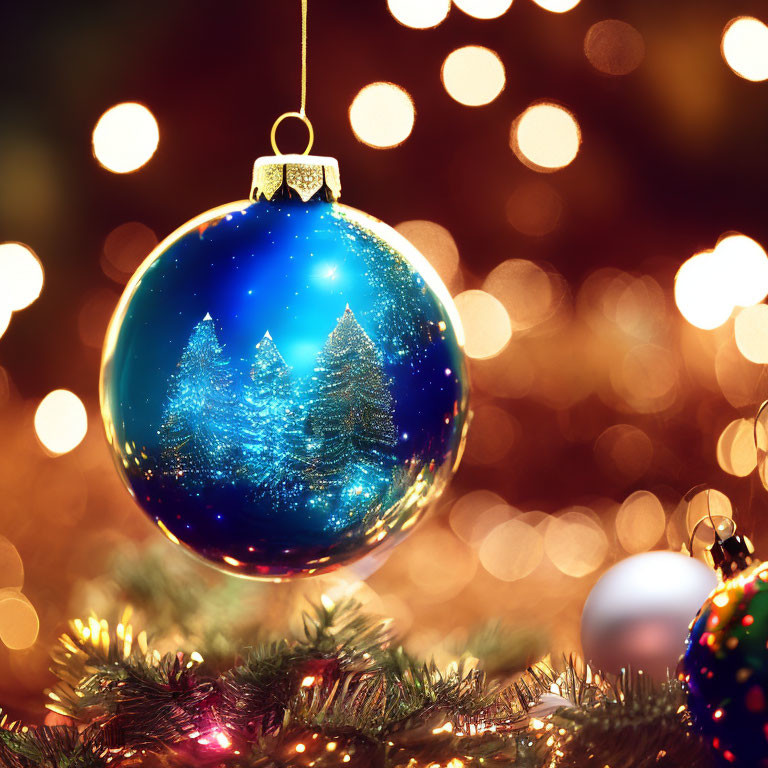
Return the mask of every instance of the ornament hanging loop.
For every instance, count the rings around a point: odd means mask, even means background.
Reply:
[[[314,143],[314,132],[312,124],[306,114],[307,68],[307,10],[308,0],[301,0],[301,81],[300,108],[298,112],[292,111],[281,114],[274,122],[271,130],[270,139],[272,148],[275,155],[281,155],[276,139],[277,129],[281,122],[289,118],[295,118],[301,120],[308,129],[308,139],[307,146],[301,154],[308,155]]]
[[[727,517],[718,515],[713,517],[710,504],[710,498],[711,489],[707,489],[707,514],[698,520],[691,533],[688,548],[690,556],[694,558],[694,543],[697,531],[702,524],[709,524],[712,530],[714,538],[712,545],[706,549],[712,559],[712,563],[723,579],[728,579],[746,569],[753,561],[753,554],[754,550],[749,539],[736,533],[736,526],[733,520]],[[723,521],[716,525],[715,519]]]
[[[282,154],[277,144],[276,135],[278,126],[285,120],[289,118],[295,118],[301,120],[307,128],[308,134],[307,146],[301,154],[308,155],[314,143],[314,132],[312,124],[308,117],[302,112],[285,112],[278,117],[273,124],[271,131],[270,138],[272,148],[275,155]]]

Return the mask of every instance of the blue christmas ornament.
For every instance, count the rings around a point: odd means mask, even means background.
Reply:
[[[101,405],[107,436],[121,476],[137,502],[169,538],[221,568],[246,576],[273,578],[321,573],[359,558],[409,528],[444,488],[459,460],[467,422],[467,383],[460,325],[451,298],[432,267],[403,237],[376,219],[339,203],[338,165],[332,158],[287,155],[259,159],[255,166],[251,200],[228,204],[197,217],[160,243],[129,282],[108,329],[102,365]]]

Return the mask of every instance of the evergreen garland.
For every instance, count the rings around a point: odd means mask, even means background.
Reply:
[[[0,730],[0,764],[6,768],[101,768],[107,766],[262,768],[345,766],[352,768],[458,768],[471,765],[582,768],[603,768],[709,766],[710,757],[687,717],[684,686],[675,679],[658,684],[631,672],[612,679],[583,668],[576,659],[566,659],[557,669],[541,662],[514,676],[488,676],[467,653],[445,669],[413,657],[402,648],[386,622],[366,616],[355,602],[323,600],[303,614],[303,631],[299,637],[264,642],[242,652],[233,667],[224,669],[193,651],[162,655],[152,648],[145,632],[137,633],[124,621],[111,628],[103,620],[74,621],[52,656],[59,683],[49,693],[49,709],[72,719],[72,725],[29,728],[3,721]]]

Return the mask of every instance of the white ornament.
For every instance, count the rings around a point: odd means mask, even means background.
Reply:
[[[584,658],[593,668],[612,673],[630,667],[634,670],[641,670],[656,679],[664,679],[668,671],[672,676],[683,652],[689,625],[717,583],[715,572],[697,559],[669,551],[653,551],[629,557],[609,569],[598,581],[589,594],[582,613],[581,634]]]

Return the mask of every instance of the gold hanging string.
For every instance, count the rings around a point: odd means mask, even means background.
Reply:
[[[308,143],[302,154],[307,155],[311,149],[314,141],[314,133],[312,125],[306,113],[307,69],[307,12],[308,0],[301,0],[301,83],[300,110],[296,112],[286,112],[280,115],[273,124],[270,138],[273,151],[276,155],[281,154],[277,144],[276,137],[277,128],[285,119],[294,118],[301,120],[308,129]]]

